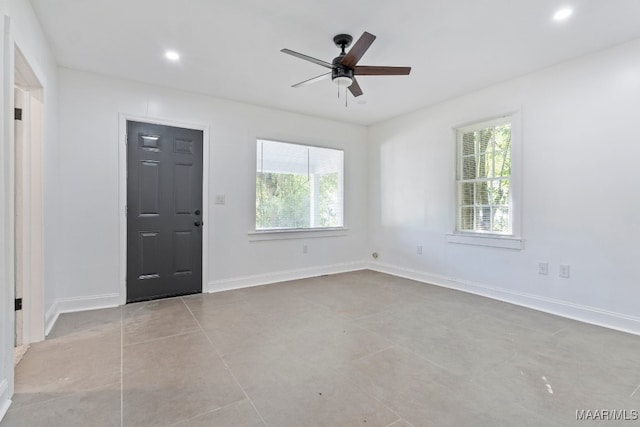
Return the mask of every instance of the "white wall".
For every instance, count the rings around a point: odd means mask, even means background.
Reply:
[[[640,247],[636,241],[640,234],[640,200],[638,196],[640,145],[637,129],[640,106],[640,39],[599,53],[587,56],[370,127],[370,250],[381,253],[375,268],[478,293],[597,323],[640,333],[640,273],[636,264],[640,258]],[[453,127],[514,110],[521,110],[523,129],[523,250],[511,250],[446,243],[445,234],[454,231],[454,160],[455,152]],[[557,276],[560,263],[571,265],[571,277],[565,280]],[[541,261],[549,262],[549,276],[538,275],[537,264]],[[423,255],[417,255],[416,245],[423,245]]]
[[[45,183],[43,208],[48,217],[45,221],[45,251],[49,248],[45,263],[45,296],[48,301],[53,301],[55,285],[50,280],[52,267],[55,263],[55,252],[50,247],[55,235],[55,228],[51,221],[55,216],[57,161],[56,155],[57,131],[57,67],[47,42],[29,2],[22,0],[7,0],[0,3],[0,16],[6,16],[5,22],[7,26],[0,36],[3,45],[2,70],[3,81],[2,86],[2,134],[3,141],[0,161],[2,165],[2,208],[0,212],[2,255],[0,262],[1,279],[0,287],[0,418],[2,417],[13,391],[13,300],[13,278],[14,272],[13,233],[13,142],[11,138],[13,125],[13,50],[15,45],[20,48],[43,87],[45,118],[43,129],[45,165],[43,171],[43,179]]]
[[[263,108],[62,68],[59,72],[60,93],[59,196],[58,238],[56,242],[58,261],[55,274],[60,310],[86,308],[118,300],[120,293],[119,261],[120,233],[118,147],[119,113],[165,120],[210,126],[210,155],[209,206],[205,208],[205,224],[209,241],[209,291],[316,274],[324,272],[361,267],[366,247],[366,194],[367,160],[364,127]],[[346,225],[349,229],[345,236],[296,240],[251,241],[248,232],[255,228],[255,143],[259,137],[345,149]],[[214,205],[215,194],[226,194],[226,205]],[[308,255],[302,252],[303,243],[308,245]]]

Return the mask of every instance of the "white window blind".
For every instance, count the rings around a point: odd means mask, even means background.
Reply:
[[[513,235],[513,212],[511,188],[512,125],[510,116],[457,129],[457,154],[456,183],[457,189],[456,232]]]
[[[343,162],[344,152],[340,150],[266,140],[257,140],[256,175],[256,230],[309,229],[343,227],[344,223],[343,216]]]

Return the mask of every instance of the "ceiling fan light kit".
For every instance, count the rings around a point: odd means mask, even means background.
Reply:
[[[352,85],[353,83],[353,79],[349,77],[345,76],[339,76],[337,77],[333,77],[332,80],[333,83],[340,88],[346,88]]]
[[[316,77],[301,82],[293,85],[292,87],[298,87],[316,82],[331,77],[332,82],[339,88],[348,88],[352,95],[355,97],[361,96],[363,93],[356,79],[355,75],[409,75],[411,67],[366,66],[357,66],[358,62],[377,37],[365,31],[348,52],[345,49],[350,46],[353,40],[352,36],[347,34],[338,34],[333,39],[335,45],[341,49],[341,53],[330,63],[287,49],[282,49],[281,52],[285,53],[330,69],[331,71]]]

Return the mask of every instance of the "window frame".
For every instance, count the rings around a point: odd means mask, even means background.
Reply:
[[[257,228],[257,200],[258,188],[256,180],[259,159],[257,155],[254,157],[255,163],[253,171],[254,193],[253,228],[248,233],[251,241],[272,240],[279,240],[303,238],[326,237],[342,237],[348,229],[347,226],[346,192],[347,182],[345,169],[346,169],[347,150],[341,147],[335,147],[313,143],[299,142],[294,142],[280,139],[257,137],[254,141],[254,150],[257,150],[257,144],[261,141],[265,141],[299,146],[301,147],[332,150],[342,152],[342,169],[341,173],[342,183],[342,226],[303,228],[273,228],[261,229]]]
[[[522,150],[522,115],[518,110],[481,119],[470,121],[452,127],[454,145],[453,192],[454,196],[452,222],[452,232],[446,234],[446,240],[450,243],[493,247],[518,250],[523,248],[521,212],[522,202],[522,164],[521,160]],[[479,130],[506,123],[511,123],[511,171],[509,189],[509,205],[511,225],[511,233],[497,233],[479,230],[459,230],[459,217],[460,201],[458,173],[461,160],[459,135],[463,132]]]

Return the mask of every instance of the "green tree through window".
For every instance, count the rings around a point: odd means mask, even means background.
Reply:
[[[257,140],[256,197],[256,230],[283,229],[301,229],[343,227],[343,152],[339,150],[262,140]]]
[[[512,234],[510,187],[511,177],[511,123],[505,119],[458,130],[457,182],[458,194],[457,219],[457,230],[465,232],[481,232],[501,234]]]

